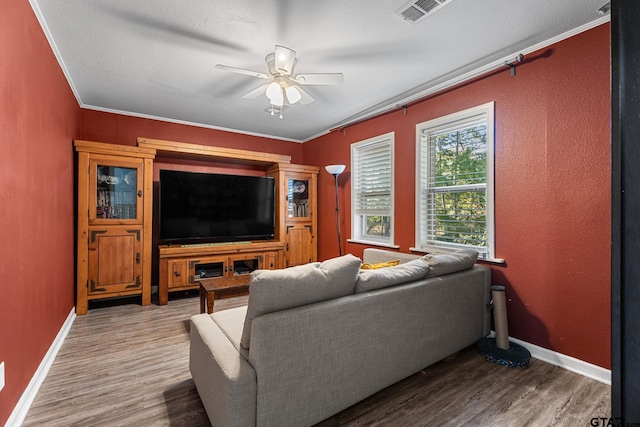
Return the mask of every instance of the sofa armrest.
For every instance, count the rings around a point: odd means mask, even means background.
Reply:
[[[256,375],[254,369],[233,345],[208,314],[192,315],[190,334],[190,352],[189,367],[197,390],[211,422],[212,426],[238,427],[243,426],[255,426],[256,402]]]

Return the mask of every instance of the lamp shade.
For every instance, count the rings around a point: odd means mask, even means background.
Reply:
[[[326,171],[332,175],[338,175],[342,173],[345,170],[346,166],[344,165],[328,165],[326,166],[325,167]]]
[[[269,99],[271,104],[278,106],[283,106],[284,102],[284,96],[282,88],[278,83],[274,82],[269,85],[266,91],[266,94]]]
[[[267,88],[265,93],[268,98],[271,99],[277,96],[277,95],[281,90],[280,85],[276,82],[271,82],[273,83],[269,84]]]
[[[290,104],[294,104],[300,100],[301,99],[301,95],[299,91],[293,86],[288,86],[285,91],[286,93],[287,100],[288,100]]]
[[[282,91],[282,87],[276,82],[272,82],[267,88],[266,95],[270,100],[272,105],[282,106],[284,101],[284,97]]]

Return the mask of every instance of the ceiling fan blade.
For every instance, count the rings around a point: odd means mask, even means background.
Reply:
[[[298,91],[300,93],[301,97],[299,101],[297,102],[303,105],[307,105],[315,101],[315,99],[305,91],[301,88],[299,86],[293,85]]]
[[[296,57],[296,52],[290,49],[283,46],[275,45],[275,68],[277,72],[283,73],[290,76],[293,72],[293,68],[295,63]]]
[[[269,84],[264,84],[257,88],[244,95],[242,98],[247,99],[254,99],[261,95],[265,93],[267,88],[268,88]]]
[[[225,65],[221,64],[216,64],[215,68],[225,71],[246,75],[259,78],[266,79],[271,78],[263,73],[253,71]]]
[[[300,74],[293,79],[298,83],[304,85],[341,85],[344,81],[344,75],[341,73],[317,73],[313,74]]]

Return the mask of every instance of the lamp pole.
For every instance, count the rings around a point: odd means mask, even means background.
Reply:
[[[341,247],[341,241],[340,220],[339,209],[338,186],[338,174],[334,174],[335,182],[335,186],[336,206],[335,210],[336,214],[337,234],[338,242],[339,256],[342,256]]]
[[[338,176],[344,171],[346,165],[329,165],[324,168],[328,171],[327,172],[333,175],[335,184],[335,195],[336,205],[335,209],[336,215],[337,239],[338,242],[339,256],[342,256],[341,245],[340,217],[339,210]]]

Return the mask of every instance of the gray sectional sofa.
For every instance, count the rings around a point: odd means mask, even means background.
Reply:
[[[361,260],[351,255],[281,270],[261,270],[253,272],[248,306],[192,317],[190,333],[190,370],[198,392],[213,426],[308,426],[319,422],[394,383],[405,378],[488,335],[490,330],[490,269],[475,264],[477,252],[463,251],[422,257],[377,249],[366,249],[362,260],[368,264],[400,259],[398,266],[369,270],[361,270]]]

